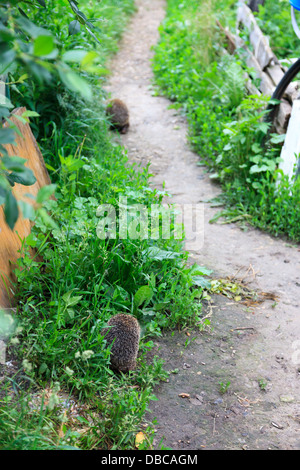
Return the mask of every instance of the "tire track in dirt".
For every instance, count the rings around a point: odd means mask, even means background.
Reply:
[[[151,92],[152,75],[151,66],[152,48],[159,39],[158,27],[165,15],[165,0],[136,0],[138,8],[121,43],[119,51],[111,63],[112,74],[107,87],[113,97],[123,98],[129,107],[131,126],[128,134],[122,137],[122,142],[127,149],[130,160],[146,164],[151,161],[152,184],[160,189],[165,181],[165,189],[172,195],[171,202],[179,204],[201,204],[204,208],[203,230],[198,245],[186,243],[191,260],[214,270],[214,277],[237,275],[245,278],[249,287],[262,292],[272,292],[278,294],[278,301],[266,300],[255,307],[233,302],[222,296],[215,296],[210,309],[212,329],[203,333],[193,332],[189,338],[184,332],[177,332],[173,335],[167,334],[157,342],[158,354],[164,357],[166,370],[178,369],[178,373],[170,375],[170,382],[160,384],[155,391],[158,401],[151,404],[149,418],[158,420],[154,446],[159,447],[162,437],[164,446],[177,449],[300,449],[300,410],[299,405],[300,331],[299,300],[300,278],[300,247],[275,238],[252,228],[244,232],[235,224],[209,224],[217,210],[205,202],[218,194],[220,189],[211,182],[202,167],[196,165],[199,159],[189,148],[186,141],[187,127],[186,120],[175,111],[168,109],[170,102],[162,97],[154,97]],[[226,393],[220,394],[220,382],[226,384],[228,380],[230,385]],[[179,397],[181,393],[189,394],[186,398]]]

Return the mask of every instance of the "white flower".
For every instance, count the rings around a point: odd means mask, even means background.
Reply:
[[[22,364],[24,368],[24,370],[28,373],[32,371],[33,367],[32,363],[31,363],[26,359],[25,358],[22,362]]]
[[[72,376],[74,373],[74,371],[67,366],[65,370],[67,374],[67,375]]]
[[[87,360],[95,353],[91,350],[87,350],[82,353],[82,358],[86,360]]]

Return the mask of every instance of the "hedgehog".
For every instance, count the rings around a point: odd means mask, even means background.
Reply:
[[[108,322],[107,327],[103,328],[101,333],[105,338],[107,345],[111,346],[110,366],[114,370],[125,372],[135,369],[137,356],[139,348],[140,332],[140,326],[138,321],[134,316],[127,314],[120,313],[111,317]]]
[[[129,128],[129,113],[128,109],[126,105],[122,100],[118,99],[111,99],[108,103],[106,110],[106,114],[109,119],[111,124],[111,128],[117,130],[122,134],[127,133]]]

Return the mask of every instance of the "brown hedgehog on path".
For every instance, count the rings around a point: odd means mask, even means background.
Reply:
[[[127,133],[129,128],[129,113],[128,109],[126,105],[122,100],[118,99],[111,99],[108,103],[106,110],[106,114],[110,121],[112,128],[117,130],[123,134]]]
[[[112,345],[111,350],[110,363],[111,361],[111,368],[117,370],[124,372],[135,369],[137,356],[139,347],[140,333],[140,326],[138,321],[134,316],[120,313],[115,315],[109,319],[108,324],[107,322],[108,327],[103,328],[101,332],[105,338],[108,345]]]

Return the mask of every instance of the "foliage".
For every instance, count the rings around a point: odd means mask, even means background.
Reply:
[[[58,79],[69,89],[80,94],[89,101],[92,96],[90,86],[80,73],[75,72],[72,62],[78,64],[82,70],[90,70],[98,53],[85,50],[65,49],[63,42],[67,42],[65,37],[59,37],[46,15],[51,11],[53,20],[53,2],[49,0],[46,4],[44,0],[30,0],[26,2],[12,0],[8,2],[0,2],[0,74],[6,95],[2,95],[0,105],[0,118],[3,122],[0,129],[0,153],[5,157],[0,159],[0,205],[4,204],[5,219],[10,228],[13,229],[19,213],[18,204],[10,187],[17,183],[31,186],[36,181],[32,171],[24,166],[25,162],[18,158],[9,159],[4,145],[14,143],[17,129],[9,119],[10,111],[16,104],[10,100],[10,86],[18,91],[18,85],[24,83],[27,79],[34,80],[38,83],[48,86]],[[68,26],[69,35],[79,33],[81,23],[97,42],[98,40],[92,30],[94,26],[79,9],[77,0],[69,0],[70,12],[76,18]],[[31,17],[40,9],[45,9],[46,26],[41,26],[40,22],[32,21]],[[23,203],[22,210],[24,218],[33,213],[33,206]],[[38,116],[34,110],[28,110],[19,119],[25,122],[25,118]]]
[[[57,180],[56,200],[47,201],[45,206],[50,212],[58,228],[47,227],[41,217],[37,217],[34,229],[28,238],[17,269],[19,330],[11,339],[10,353],[16,355],[26,366],[26,374],[40,384],[57,382],[61,387],[76,395],[80,401],[87,400],[93,403],[94,414],[98,414],[97,424],[89,427],[90,438],[97,449],[113,445],[119,448],[130,448],[152,395],[152,386],[166,376],[160,360],[149,363],[147,356],[153,345],[149,338],[161,335],[162,329],[177,326],[201,325],[201,291],[198,278],[208,275],[204,268],[186,266],[186,255],[182,250],[182,240],[175,240],[171,227],[171,239],[99,239],[96,235],[98,206],[102,203],[110,203],[118,210],[120,194],[127,197],[130,204],[141,203],[146,207],[161,203],[163,194],[148,187],[148,168],[138,171],[128,164],[123,148],[109,141],[108,126],[100,129],[98,118],[89,119],[89,127],[83,129],[86,133],[85,142],[77,166],[67,154]],[[114,376],[109,368],[109,354],[100,332],[111,316],[121,311],[137,315],[143,330],[137,370],[126,376]],[[80,448],[88,447],[87,440],[78,436],[72,440]],[[51,437],[58,446],[65,443],[66,430],[62,439]],[[29,257],[29,246],[37,251],[38,257]],[[59,428],[54,418],[53,433]],[[43,446],[42,440],[34,445]]]
[[[268,125],[264,119],[266,106],[269,101],[269,97],[247,95],[245,84],[245,73],[248,69],[239,55],[231,55],[224,53],[226,38],[216,24],[216,18],[225,27],[234,28],[237,6],[230,0],[219,1],[209,0],[204,2],[169,0],[167,15],[160,29],[160,40],[155,50],[153,66],[157,88],[175,102],[174,106],[181,107],[187,117],[189,125],[189,139],[192,146],[201,158],[201,162],[208,166],[211,177],[219,181],[224,189],[222,200],[225,208],[221,215],[230,215],[229,220],[245,220],[276,235],[285,235],[296,241],[300,241],[299,218],[299,181],[290,183],[277,171],[283,137],[268,133]],[[209,52],[201,56],[202,44],[206,44]]]
[[[299,56],[299,39],[294,32],[291,20],[291,9],[289,0],[282,0],[278,2],[273,2],[270,0],[265,0],[264,5],[259,5],[259,11],[256,15],[257,22],[262,30],[270,39],[270,45],[276,56],[280,59],[285,59],[294,58]],[[297,11],[296,14],[297,22],[299,22],[299,17]]]

